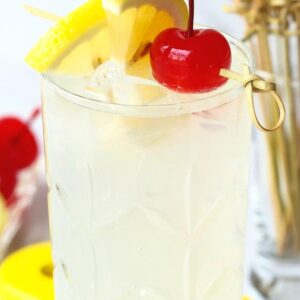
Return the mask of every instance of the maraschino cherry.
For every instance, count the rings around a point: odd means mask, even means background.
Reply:
[[[8,201],[14,191],[17,180],[17,172],[31,165],[36,159],[38,152],[37,142],[30,128],[31,124],[39,114],[39,109],[36,108],[26,123],[14,117],[6,117],[0,118],[0,187],[0,191]]]
[[[0,195],[1,193],[4,197],[6,205],[9,206],[13,203],[15,199],[12,196],[17,183],[16,172],[15,170],[2,170],[4,169],[0,170]]]
[[[219,75],[220,69],[225,68],[230,68],[231,64],[231,50],[229,44],[224,36],[216,30],[208,29],[194,29],[194,0],[189,0],[190,13],[189,22],[187,31],[176,28],[168,29],[159,34],[153,43],[150,50],[151,64],[154,78],[167,87],[174,90],[187,93],[207,92],[219,87],[225,83],[227,79]]]

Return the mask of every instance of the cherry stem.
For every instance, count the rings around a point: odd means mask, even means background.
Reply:
[[[29,128],[33,125],[32,124],[40,114],[41,112],[41,111],[40,107],[38,107],[34,109],[25,123]],[[22,131],[18,133],[18,135],[13,138],[12,143],[14,145],[16,145],[20,140],[23,137],[25,130],[22,130]]]
[[[32,112],[30,116],[26,122],[27,126],[30,127],[31,127],[32,124],[39,115],[40,115],[41,111],[40,107],[36,107],[38,108],[35,108]]]
[[[194,33],[194,0],[189,0],[189,19],[188,24],[187,37],[192,37]]]

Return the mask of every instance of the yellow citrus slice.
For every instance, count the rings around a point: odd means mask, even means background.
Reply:
[[[4,198],[0,192],[0,235],[1,233],[5,227],[7,223],[8,219],[8,212],[6,207]]]
[[[132,75],[136,75],[144,77],[150,77],[151,71],[149,61],[149,57],[144,58],[148,53],[151,44],[158,34],[165,29],[176,26],[182,27],[186,26],[188,15],[188,11],[184,1],[180,0],[168,0],[164,1],[150,0],[103,0],[103,6],[106,11],[108,22],[108,26],[111,33],[111,57],[118,60],[128,63],[129,68],[128,72]],[[138,75],[134,72],[139,69]],[[133,66],[136,62],[137,66]]]
[[[102,0],[104,9],[116,15],[120,14],[129,8],[133,7],[138,8],[143,5],[147,4],[153,6],[159,11],[164,11],[169,13],[174,19],[175,25],[181,27],[185,27],[188,17],[188,11],[185,2],[181,0]]]
[[[116,14],[106,10],[108,24],[111,34],[111,38],[112,50],[111,54],[112,58],[123,61],[128,62],[132,60],[137,60],[147,50],[157,35],[166,28],[177,26],[174,17],[167,11],[160,10],[156,7],[150,4],[145,4],[139,7],[132,7],[119,14]]]
[[[81,69],[85,72],[93,68],[92,67],[89,44],[85,41],[81,43],[80,39],[88,32],[105,22],[106,17],[100,0],[89,0],[81,6],[59,21],[57,23],[45,36],[41,38],[37,45],[30,51],[26,58],[26,62],[35,69],[40,72],[47,72],[53,65],[62,63],[63,58],[67,58],[69,54],[73,59],[68,58],[64,63],[67,72],[70,64],[72,67],[70,71],[72,71],[77,68]]]
[[[184,0],[124,0],[120,1],[114,0],[104,0],[102,4],[101,0],[90,0],[58,22],[40,41],[31,51],[26,59],[29,65],[41,72],[52,71],[69,74],[87,74],[91,72],[102,63],[108,60],[117,60],[126,64],[132,74],[136,69],[145,76],[150,76],[150,67],[148,53],[152,42],[159,33],[164,29],[176,26],[185,26],[188,18],[188,11]]]
[[[51,250],[49,242],[30,246],[20,250],[7,257],[0,267],[0,300],[34,299],[53,300],[54,298],[54,293],[52,273],[53,268],[51,256]]]

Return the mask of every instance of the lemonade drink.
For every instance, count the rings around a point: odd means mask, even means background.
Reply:
[[[248,155],[250,135],[250,126],[243,89],[238,85],[229,83],[216,92],[196,96],[186,95],[187,102],[164,104],[172,95],[160,100],[159,104],[144,106],[106,103],[78,95],[79,79],[75,80],[72,91],[72,79],[59,77],[52,78],[46,77],[43,86],[43,97],[46,152],[49,186],[49,201],[55,270],[56,295],[58,300],[107,299],[115,300],[136,299],[208,300],[241,299],[242,291],[247,201]],[[246,54],[231,40],[232,48],[236,55],[234,64],[238,67],[247,62]],[[129,96],[124,89],[124,95]]]

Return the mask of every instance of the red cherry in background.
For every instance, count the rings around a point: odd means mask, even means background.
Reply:
[[[0,119],[0,173],[3,168],[7,169],[16,170],[23,169],[33,163],[37,156],[38,150],[37,144],[35,138],[27,124],[16,118],[12,117],[5,117]]]
[[[13,194],[15,188],[17,183],[16,174],[14,170],[0,170],[0,191],[3,195],[6,200],[6,204],[9,206],[11,203],[10,199]]]
[[[37,143],[33,134],[30,129],[30,125],[39,114],[39,109],[35,109],[26,123],[14,117],[6,117],[0,118],[0,193],[2,193],[5,199],[7,207],[11,205],[17,201],[17,195],[14,193],[17,182],[18,171],[31,165],[36,160],[38,153]]]
[[[228,42],[224,36],[216,30],[208,29],[193,30],[194,8],[194,1],[190,0],[190,13],[189,26],[187,31],[175,28],[168,29],[160,33],[154,41],[150,50],[151,64],[154,78],[162,84],[173,90],[186,93],[207,92],[217,88],[224,84],[228,79],[219,75],[220,69],[225,68],[230,68],[231,64],[231,50]]]

